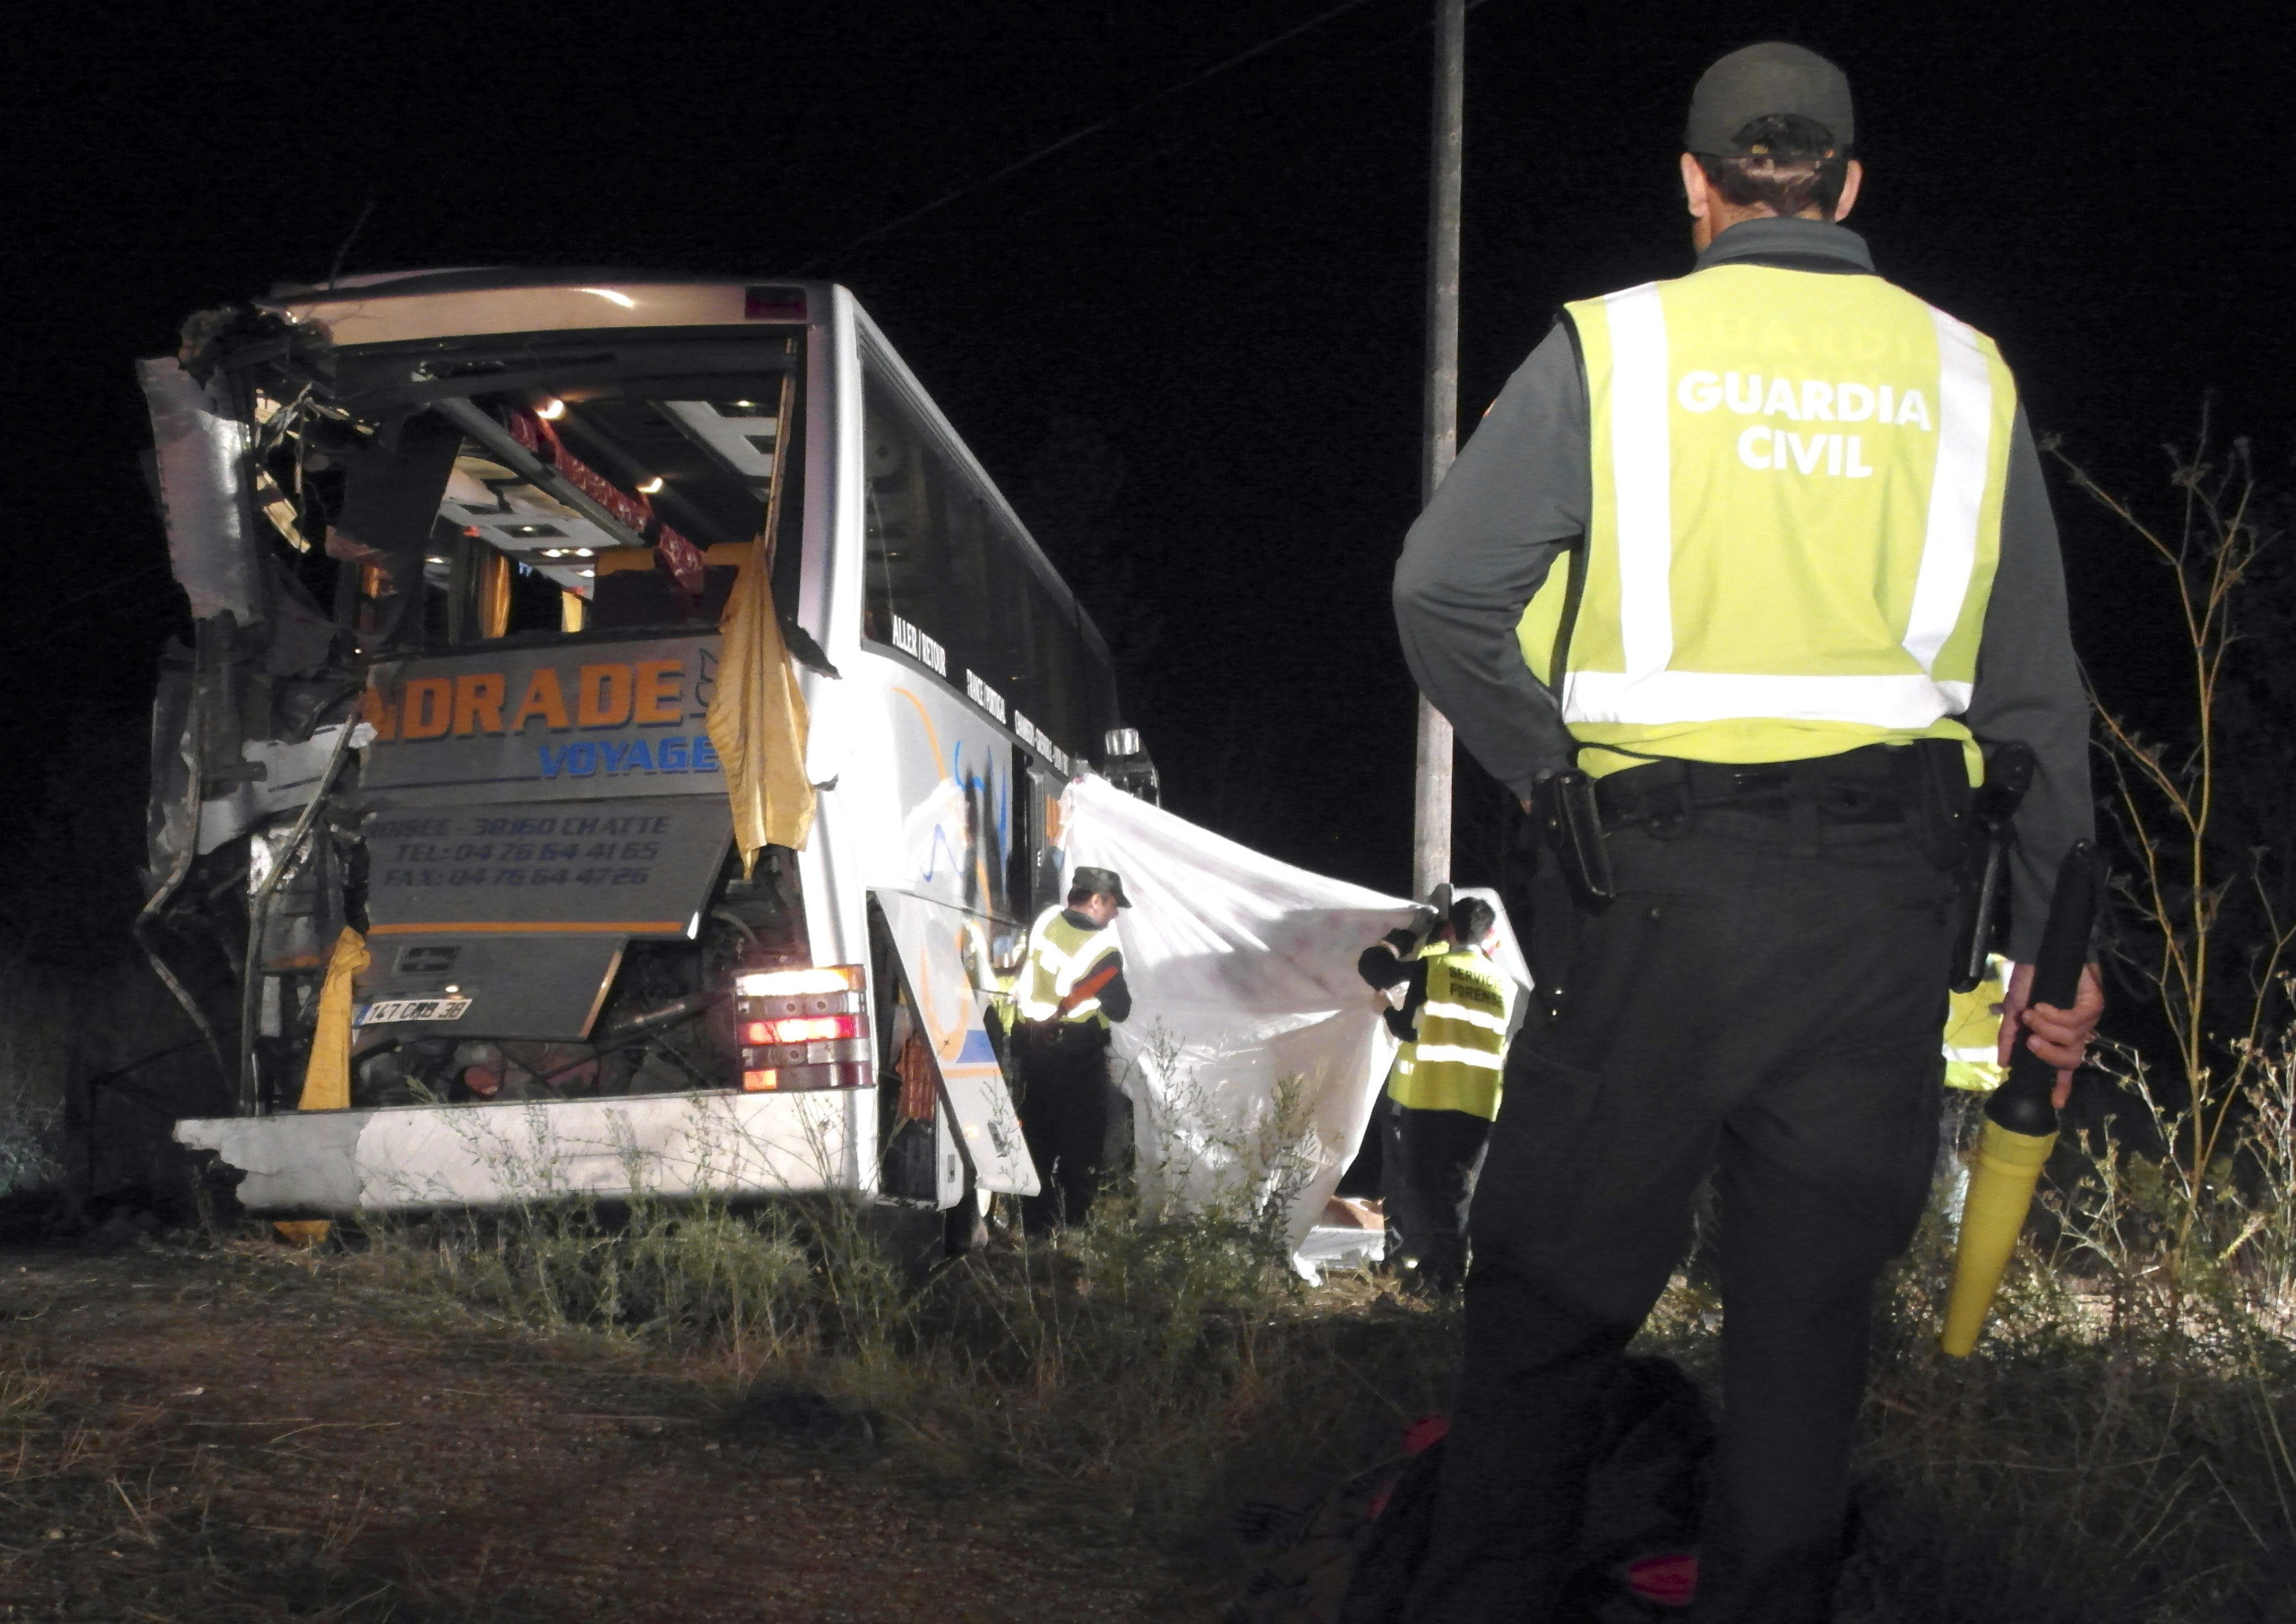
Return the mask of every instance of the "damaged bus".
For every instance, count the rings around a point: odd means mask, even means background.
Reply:
[[[458,270],[343,280],[195,316],[180,353],[139,368],[154,428],[151,470],[196,635],[166,659],[155,712],[148,903],[137,925],[157,971],[201,1025],[225,1082],[212,1107],[176,1126],[251,1212],[283,1218],[492,1203],[540,1196],[837,1192],[942,1210],[1037,1189],[1003,1060],[998,969],[1061,883],[1061,793],[1089,763],[1120,783],[1152,785],[1154,774],[1119,718],[1107,646],[1006,502],[850,292],[830,283]]]

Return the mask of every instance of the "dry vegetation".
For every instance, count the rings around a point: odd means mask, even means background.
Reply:
[[[11,1316],[0,1381],[0,1618],[422,1620],[585,1618],[1218,1618],[1239,1571],[1219,1532],[1231,1506],[1299,1475],[1349,1472],[1392,1448],[1400,1423],[1439,1404],[1457,1329],[1448,1311],[1401,1302],[1357,1280],[1303,1287],[1249,1226],[1144,1222],[1120,1209],[1054,1249],[1001,1243],[916,1284],[846,1209],[586,1210],[542,1204],[499,1219],[373,1230],[364,1242],[300,1254],[254,1237],[110,1254],[20,1253],[0,1288]],[[1892,1283],[1864,1457],[1863,1523],[1843,1617],[1859,1620],[2267,1620],[2290,1617],[2296,1531],[2288,1209],[2263,1191],[2204,1190],[2182,1268],[2167,1250],[2188,1215],[2172,1180],[2098,1167],[2067,1199],[2052,1256],[2027,1256],[2007,1288],[2002,1325],[1974,1361],[1944,1361],[1931,1339],[1948,1259],[1941,1217]],[[1703,1374],[1714,1362],[1711,1303],[1679,1284],[1646,1341]],[[2258,1124],[2251,1148],[2285,1141],[2284,1117]]]

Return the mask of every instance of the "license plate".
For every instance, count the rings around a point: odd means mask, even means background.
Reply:
[[[398,1022],[455,1021],[460,1019],[471,1005],[472,1000],[468,996],[380,1000],[365,1007],[357,1024],[363,1026]]]

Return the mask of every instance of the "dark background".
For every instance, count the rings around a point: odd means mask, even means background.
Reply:
[[[8,890],[45,892],[44,932],[94,930],[140,855],[144,711],[155,647],[183,622],[135,455],[148,439],[130,361],[168,349],[189,311],[326,273],[364,211],[343,271],[467,265],[621,265],[833,277],[853,286],[1031,524],[1119,650],[1128,718],[1144,731],[1175,810],[1287,859],[1397,891],[1407,882],[1413,697],[1386,609],[1386,578],[1418,500],[1429,39],[1423,0],[1244,0],[1187,5],[1068,3],[487,7],[56,8],[12,28],[7,577]],[[1561,5],[1488,0],[1469,16],[1463,416],[1469,425],[1566,299],[1686,269],[1690,252],[1674,172],[1682,106],[1704,62],[1751,39],[1790,37],[1833,54],[1856,84],[1869,188],[1856,217],[1890,276],[1998,337],[2037,424],[2114,487],[2166,496],[2164,441],[2192,439],[2210,389],[2220,435],[2251,434],[2267,477],[2285,481],[2295,402],[2281,222],[2290,205],[2290,27],[2260,7]],[[2156,586],[2132,543],[2059,486],[2079,645],[2106,691],[2143,697],[2169,682]],[[1470,829],[1484,830],[1500,791],[1469,771],[1460,790]],[[1482,878],[1492,858],[1478,832],[1460,877]],[[1079,129],[1092,132],[999,179],[997,172]]]

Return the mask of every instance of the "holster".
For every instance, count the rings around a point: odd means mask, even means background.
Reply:
[[[1534,811],[1549,848],[1556,856],[1559,871],[1579,906],[1595,912],[1615,897],[1615,886],[1594,782],[1584,772],[1573,767],[1540,781],[1534,792]]]
[[[1985,980],[1988,962],[1999,930],[2007,888],[2007,862],[2014,813],[2030,787],[2036,763],[2032,750],[2021,742],[2007,742],[1987,750],[1984,782],[1972,798],[1956,868],[1957,916],[1948,985],[1954,992],[1970,992]]]

